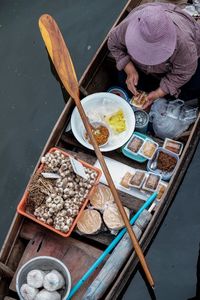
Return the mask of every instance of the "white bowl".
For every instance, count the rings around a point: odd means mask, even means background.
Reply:
[[[120,147],[126,143],[129,139],[133,133],[135,128],[135,118],[134,113],[130,105],[121,97],[111,93],[98,93],[92,94],[82,99],[81,103],[91,123],[97,121],[102,122],[104,121],[99,116],[99,119],[91,118],[91,114],[98,116],[108,115],[116,112],[117,110],[122,109],[126,122],[126,130],[119,134],[109,136],[109,141],[105,145],[100,148],[102,152],[111,151],[116,149]],[[85,129],[77,108],[75,107],[72,113],[71,120],[71,125],[72,131],[77,140],[84,146],[89,149],[93,150],[93,146],[84,138]]]
[[[16,277],[16,289],[19,296],[20,300],[24,300],[20,292],[21,285],[28,282],[26,280],[28,272],[34,269],[37,269],[45,271],[50,271],[54,269],[61,273],[63,276],[65,280],[65,288],[61,293],[62,300],[67,299],[71,289],[71,276],[69,271],[65,264],[63,263],[59,260],[53,257],[47,256],[39,256],[30,260],[23,265],[19,270]]]

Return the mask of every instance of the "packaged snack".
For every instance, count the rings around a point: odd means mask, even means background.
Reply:
[[[143,180],[144,182],[146,172],[144,171],[140,171],[138,169],[132,177],[130,181],[130,185],[134,187],[139,188],[142,186]]]
[[[157,194],[157,198],[159,201],[162,197],[167,187],[167,185],[162,182],[160,182],[157,188],[158,196]]]
[[[155,191],[157,188],[161,178],[160,175],[157,175],[152,173],[148,173],[148,174],[145,181],[143,185],[143,189],[146,190],[151,191]]]
[[[142,108],[145,104],[147,101],[147,94],[145,92],[139,91],[139,94],[136,96],[132,96],[134,97],[130,100],[130,104],[136,107],[138,107]]]
[[[113,203],[114,201],[113,195],[112,194],[110,188],[102,184],[99,184],[96,189],[94,194],[91,195],[90,199],[90,203],[94,208],[102,211],[107,206]]]
[[[133,175],[129,172],[126,172],[124,176],[122,178],[120,182],[120,185],[124,187],[125,188],[130,188],[130,187],[129,183],[131,178],[132,178]]]
[[[137,153],[141,147],[143,145],[144,141],[143,139],[139,137],[134,135],[129,143],[128,142],[127,149],[128,149],[134,153]]]
[[[175,153],[178,155],[180,155],[182,151],[183,147],[183,143],[170,139],[166,138],[164,143],[163,148]]]
[[[97,210],[93,209],[87,209],[83,211],[77,223],[77,227],[79,231],[83,234],[95,234],[100,230],[102,223],[101,215],[100,214]]]
[[[139,154],[147,158],[147,159],[151,159],[155,153],[158,147],[158,144],[153,141],[149,139],[146,139],[146,140],[142,146],[139,151]]]
[[[119,211],[116,205],[117,204],[113,204],[113,205],[107,207],[104,211],[103,215],[103,219],[107,227],[111,230],[118,230],[125,226],[123,220]],[[124,207],[126,213],[128,218],[130,217],[130,212],[128,208]]]

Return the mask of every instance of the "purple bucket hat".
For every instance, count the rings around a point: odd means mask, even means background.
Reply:
[[[142,64],[147,65],[156,65],[162,63],[168,59],[173,53],[175,49],[176,45],[176,26],[171,19],[167,15],[162,7],[148,6],[141,10],[133,13],[132,18],[127,28],[125,37],[125,41],[128,52],[133,59]]]

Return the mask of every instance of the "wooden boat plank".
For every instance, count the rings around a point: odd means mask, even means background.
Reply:
[[[72,276],[72,284],[75,284],[82,276],[89,267],[100,255],[102,251],[92,246],[70,238],[64,239],[54,234],[48,234],[44,232],[38,232],[34,238],[30,240],[24,252],[14,276],[11,282],[10,286],[10,290],[15,292],[16,290],[15,285],[17,272],[21,266],[33,257],[46,255],[49,256],[53,256],[63,261],[67,265]],[[84,292],[86,287],[81,288],[74,299],[79,299]],[[90,279],[91,283],[93,279],[94,279],[98,272],[98,269]]]

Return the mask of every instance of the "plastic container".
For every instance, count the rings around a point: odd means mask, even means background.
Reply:
[[[141,91],[138,90],[139,95],[137,96],[133,96],[130,100],[130,105],[131,105],[137,108],[142,108],[145,104],[147,100],[147,94],[145,92]],[[139,103],[138,101],[139,99]],[[142,100],[144,101],[141,101]]]
[[[129,99],[128,95],[125,90],[120,87],[116,86],[114,86],[112,87],[107,90],[107,92],[112,93],[116,95],[121,97],[122,98],[127,101],[129,101]]]
[[[133,135],[129,141],[126,146],[127,151],[128,151],[134,154],[138,154],[139,149],[141,148],[145,141],[146,140],[142,138],[135,134],[133,134]],[[135,150],[134,147],[134,143],[138,144],[139,145],[135,145]]]
[[[161,176],[159,174],[155,174],[152,172],[148,172],[146,175],[145,179],[143,183],[142,188],[143,190],[152,192],[156,191],[161,180]],[[154,188],[151,188],[147,186],[149,179],[152,175],[153,178],[157,177],[156,184]]]
[[[136,154],[129,149],[127,148],[129,147],[127,147],[130,142],[134,136],[138,137],[144,140],[145,141],[147,139],[152,140],[144,134],[138,132],[134,132],[134,133],[131,138],[125,145],[122,149],[122,153],[127,157],[136,161],[140,163],[144,163],[148,159],[142,156],[138,153],[136,153]]]
[[[133,177],[130,180],[129,185],[132,187],[140,189],[142,186],[145,179],[146,172],[141,170],[136,170],[134,174],[133,173]],[[136,181],[137,183],[137,175],[139,178],[139,182],[137,185]],[[135,179],[135,184],[134,182]]]
[[[152,158],[157,150],[159,146],[158,143],[157,143],[152,140],[148,138],[145,141],[145,142],[140,149],[138,153],[140,155],[144,157],[149,160],[152,159]],[[154,145],[154,149],[152,153],[149,156],[144,153],[145,149],[146,145],[147,146],[147,142],[148,144],[152,144]]]
[[[54,269],[61,273],[63,276],[65,280],[65,288],[61,293],[62,300],[67,299],[71,289],[71,276],[69,271],[65,264],[56,258],[48,256],[39,256],[32,259],[27,262],[21,267],[17,273],[16,280],[16,289],[20,300],[24,300],[24,299],[21,294],[20,291],[21,286],[25,283],[27,283],[27,275],[30,271],[34,269],[38,269],[44,271],[50,271]]]
[[[148,113],[143,110],[137,110],[133,113],[135,113],[135,121],[136,119],[135,127],[136,131],[140,132],[141,133],[146,133],[148,128],[149,121],[149,117]]]
[[[163,148],[167,150],[180,156],[181,153],[183,149],[183,143],[179,142],[178,141],[167,138],[166,138],[163,145]],[[171,148],[169,143],[176,145],[178,145],[178,149],[179,148],[177,152],[176,153],[175,148],[173,152],[173,148],[172,146]]]
[[[173,171],[169,172],[159,170],[157,167],[153,168],[152,166],[155,162],[155,166],[157,163],[158,156],[160,152],[161,151],[168,154],[169,155],[176,158],[177,162],[176,165],[177,165],[179,158],[180,157],[176,154],[161,147],[159,147],[156,152],[152,160],[149,160],[147,166],[147,170],[157,175],[160,175],[163,180],[168,181],[169,181],[173,174],[176,167],[176,166],[174,167]]]
[[[37,219],[34,215],[30,214],[25,211],[26,203],[28,196],[29,192],[28,191],[28,187],[27,187],[23,196],[17,208],[17,212],[22,215],[34,221],[47,228],[64,237],[69,237],[73,230],[82,212],[86,206],[89,200],[89,198],[95,191],[95,186],[99,183],[102,172],[97,168],[81,160],[77,161],[81,162],[84,167],[91,169],[91,170],[96,171],[97,175],[96,180],[89,192],[78,214],[74,220],[71,226],[69,231],[65,233],[55,229],[54,227],[47,224]],[[58,150],[67,157],[68,157],[72,156],[56,147],[55,147],[50,149],[49,153],[56,152],[54,151]],[[41,164],[38,170],[40,171],[43,169],[44,165],[45,164]]]

